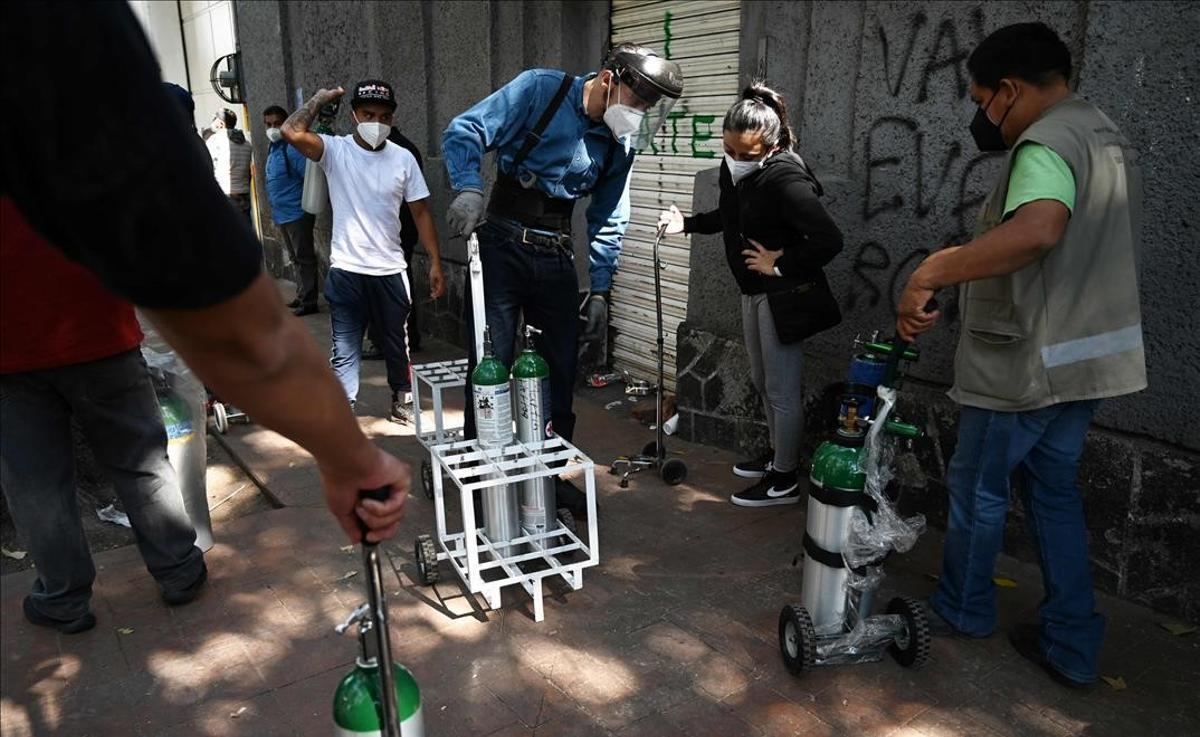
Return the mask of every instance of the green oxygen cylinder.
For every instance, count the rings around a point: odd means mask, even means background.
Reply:
[[[382,736],[380,696],[380,681],[377,662],[374,658],[366,659],[359,657],[355,666],[340,682],[335,692],[333,708],[336,737]],[[402,737],[425,737],[421,704],[420,690],[412,673],[397,662],[393,666],[397,712]]]
[[[334,629],[340,635],[356,624],[360,650],[355,666],[338,684],[333,700],[334,737],[382,737],[384,733],[381,698],[381,684],[377,658],[370,655],[367,634],[374,626],[368,604],[358,606],[343,624]],[[416,679],[410,671],[396,662],[393,666],[394,700],[401,737],[425,737],[423,720],[421,694]]]
[[[509,371],[493,354],[489,328],[484,327],[484,355],[472,373],[473,396],[478,443],[485,448],[497,448],[512,444],[513,439],[512,414]]]
[[[526,325],[526,346],[513,364],[512,374],[515,391],[517,438],[522,444],[537,443],[552,437],[553,432],[550,416],[549,364],[535,349],[533,336],[542,332],[531,325]],[[556,495],[553,477],[542,477],[521,482],[520,501],[520,524],[524,534],[538,534],[552,531],[559,526],[556,517]]]

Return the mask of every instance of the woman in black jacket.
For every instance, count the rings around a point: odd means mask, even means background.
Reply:
[[[803,429],[802,339],[840,322],[840,316],[822,269],[842,248],[842,235],[818,199],[823,190],[809,167],[792,149],[795,140],[788,123],[786,105],[778,93],[757,82],[746,88],[725,116],[723,126],[724,159],[719,176],[720,197],[718,209],[684,218],[674,206],[659,216],[668,233],[723,233],[728,264],[741,293],[743,331],[756,389],[763,397],[772,449],[762,457],[737,463],[732,470],[737,476],[759,479],[754,485],[731,496],[733,504],[754,507],[797,503],[801,497],[798,485],[799,454]]]

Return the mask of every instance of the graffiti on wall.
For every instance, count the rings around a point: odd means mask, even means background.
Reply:
[[[972,143],[964,142],[967,120],[961,120],[960,132],[944,117],[964,109],[970,80],[964,64],[971,50],[984,36],[983,10],[976,6],[963,19],[948,15],[934,24],[923,9],[909,15],[904,23],[890,27],[880,18],[864,43],[874,43],[876,48],[863,50],[878,53],[881,88],[868,90],[884,103],[875,107],[888,111],[871,121],[861,142],[864,179],[860,220],[874,232],[896,233],[896,239],[867,238],[853,252],[852,274],[844,301],[847,311],[871,309],[882,306],[894,310],[898,296],[912,270],[937,247],[968,241],[973,229],[973,216],[985,197],[996,154],[976,152]],[[935,233],[933,242],[906,242],[904,234],[915,228]],[[871,84],[871,77],[865,75],[863,84]],[[950,98],[956,106],[945,105]]]
[[[685,96],[668,115],[661,132],[651,139],[649,153],[656,155],[665,154],[689,156],[695,158],[715,158],[717,153],[702,146],[718,135],[712,128],[718,117],[710,114],[691,114],[687,98]],[[664,39],[663,44],[663,56],[668,59],[672,58],[671,46],[672,36],[671,26],[672,12],[666,10],[663,14],[662,30]]]

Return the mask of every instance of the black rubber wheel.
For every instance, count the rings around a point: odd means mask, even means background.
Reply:
[[[670,459],[665,461],[660,470],[661,476],[665,483],[671,486],[677,485],[681,483],[686,479],[688,471],[685,463],[679,459]]]
[[[430,461],[427,459],[421,463],[421,479],[424,492],[428,499],[434,499],[434,490],[433,469]]]
[[[801,604],[784,605],[779,617],[779,648],[786,668],[793,675],[800,676],[816,667],[816,634],[810,615]]]
[[[431,585],[439,581],[439,573],[437,557],[437,551],[431,536],[424,534],[417,537],[414,547],[414,555],[417,567],[418,581],[423,585]]]
[[[656,441],[651,441],[644,446],[641,452],[642,456],[653,457],[658,457],[658,446]]]
[[[920,668],[930,660],[931,635],[924,607],[922,603],[910,597],[895,597],[889,603],[886,610],[888,614],[899,615],[904,619],[905,625],[904,631],[899,634],[889,648],[889,652],[900,665],[909,668]]]

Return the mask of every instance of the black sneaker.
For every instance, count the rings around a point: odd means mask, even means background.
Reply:
[[[392,398],[390,421],[395,423],[407,425],[412,424],[413,420],[412,415],[412,401],[410,393],[403,397],[396,393],[393,393]]]
[[[796,470],[786,473],[777,472],[772,469],[758,482],[744,491],[731,495],[730,499],[732,503],[739,506],[754,507],[794,504],[799,502],[801,496],[798,480],[798,474]]]
[[[176,590],[162,590],[161,595],[162,600],[169,606],[179,606],[189,603],[198,597],[202,588],[207,580],[207,568],[206,564],[202,562],[201,572],[193,582],[185,588]]]
[[[1045,656],[1041,648],[1038,627],[1032,624],[1022,623],[1014,626],[1009,634],[1010,643],[1020,655],[1039,667],[1056,682],[1068,688],[1079,690],[1085,690],[1092,686],[1094,682],[1082,682],[1071,678],[1057,669]]]
[[[300,306],[301,302],[298,297],[293,299],[285,306],[289,309],[294,309]]]
[[[765,476],[772,466],[774,454],[774,450],[768,450],[764,455],[754,459],[740,461],[733,466],[732,470],[735,475],[744,478],[761,478]]]
[[[25,618],[35,625],[52,628],[65,634],[74,634],[83,632],[94,628],[96,624],[96,618],[90,611],[73,620],[62,620],[50,617],[38,611],[35,607],[30,597],[26,596],[23,602],[23,610]]]

